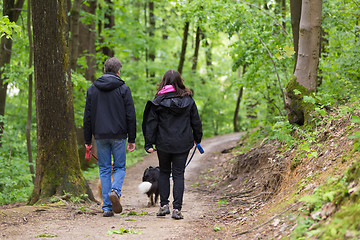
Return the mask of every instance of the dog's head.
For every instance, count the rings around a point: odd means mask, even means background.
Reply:
[[[153,183],[157,181],[158,181],[159,175],[160,172],[159,167],[154,167],[150,166],[149,168],[145,169],[142,180],[143,182],[145,181]]]

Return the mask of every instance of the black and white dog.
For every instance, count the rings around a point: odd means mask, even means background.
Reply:
[[[143,174],[142,182],[138,187],[140,192],[147,195],[149,199],[148,206],[155,206],[155,205],[158,200],[159,196],[159,186],[158,181],[160,173],[160,171],[159,167],[153,167],[151,166],[145,170]]]

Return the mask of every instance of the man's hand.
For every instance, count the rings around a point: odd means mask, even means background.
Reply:
[[[135,143],[128,143],[127,149],[130,153],[131,152],[135,150]]]
[[[146,150],[148,153],[153,153],[154,151],[154,149],[152,148],[150,148]]]
[[[90,161],[91,160],[92,152],[92,145],[90,144],[85,144],[86,150],[85,159],[86,161]]]

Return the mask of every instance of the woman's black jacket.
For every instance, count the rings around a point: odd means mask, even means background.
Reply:
[[[148,102],[145,108],[143,118],[142,128],[145,141],[145,150],[147,150],[155,145],[157,150],[170,153],[182,153],[190,150],[194,144],[194,140],[197,144],[201,142],[202,134],[202,125],[195,102],[191,96],[177,97],[172,93],[165,93],[165,94],[158,96],[153,100]]]

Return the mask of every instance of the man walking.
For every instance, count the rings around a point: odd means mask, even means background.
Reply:
[[[130,89],[119,76],[122,65],[118,59],[113,57],[106,60],[104,66],[104,74],[91,85],[87,91],[86,102],[83,121],[84,125],[84,129],[85,147],[91,148],[91,140],[93,134],[96,141],[100,177],[101,183],[103,202],[102,210],[104,210],[103,217],[110,217],[117,213],[122,213],[122,207],[120,201],[121,192],[126,170],[125,166],[126,162],[126,139],[128,139],[127,151],[131,152],[135,149],[136,127],[136,117],[134,105]],[[111,182],[111,176],[113,173],[113,182]],[[113,165],[111,159],[111,154],[113,157]]]

